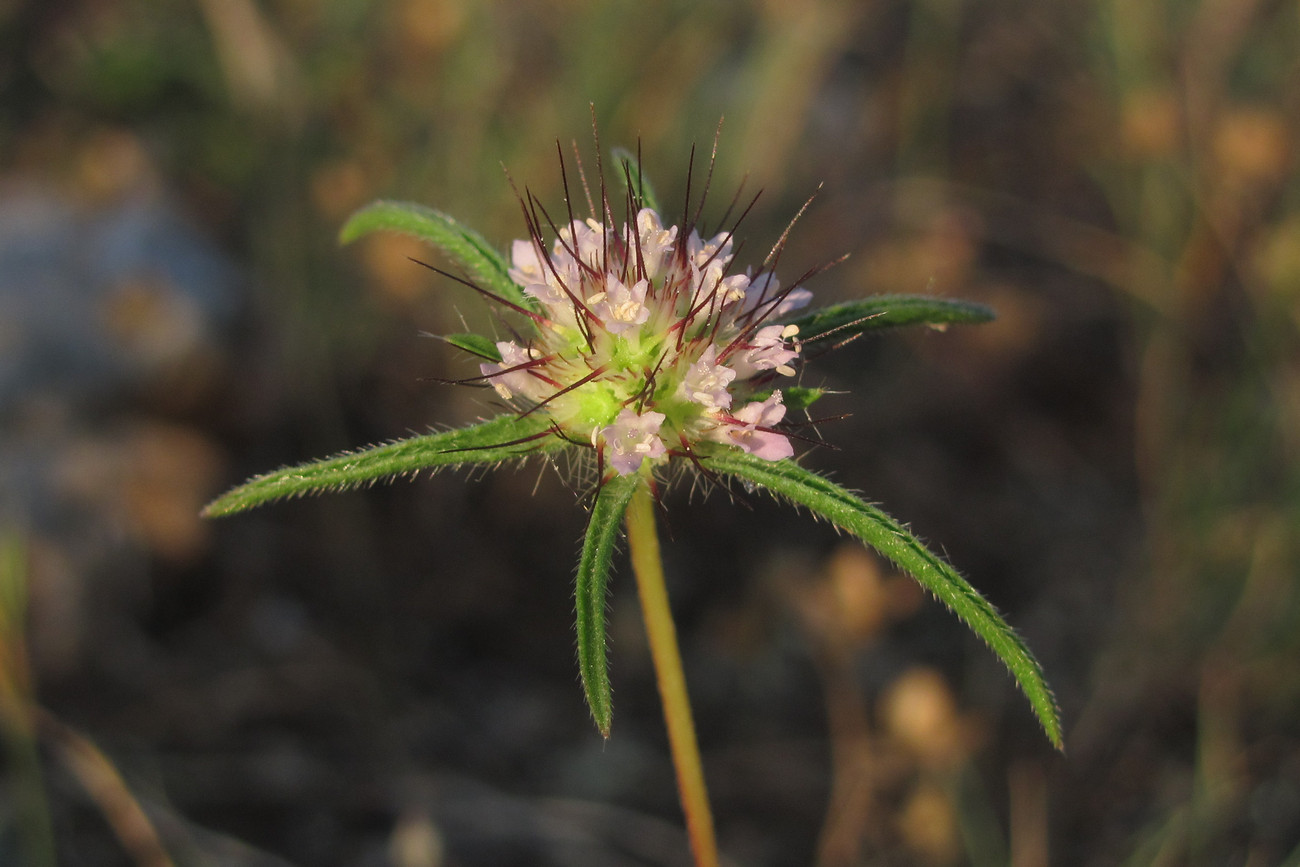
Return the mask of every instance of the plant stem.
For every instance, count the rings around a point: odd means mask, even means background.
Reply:
[[[642,484],[633,495],[626,514],[626,520],[631,560],[636,579],[678,782],[679,794],[697,867],[718,867],[718,855],[713,823],[675,629],[668,600],[654,517],[654,505],[648,484]]]

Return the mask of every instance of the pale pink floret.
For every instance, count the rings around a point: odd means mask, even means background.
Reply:
[[[516,240],[512,242],[511,254],[512,266],[508,271],[509,278],[518,285],[525,286],[531,283],[544,281],[547,268],[540,255],[538,246],[534,241]]]
[[[637,471],[645,459],[657,459],[665,453],[666,446],[657,434],[666,418],[665,414],[651,411],[639,415],[629,408],[624,408],[613,423],[599,431],[606,445],[605,455],[611,467],[621,475],[628,475]]]
[[[692,263],[698,267],[705,267],[706,263],[719,262],[724,268],[731,260],[732,237],[730,233],[721,233],[706,242],[702,240],[697,232],[693,230],[687,240],[687,252]]]
[[[750,281],[747,276],[738,274],[726,275],[725,264],[715,260],[707,265],[702,272],[695,266],[691,265],[695,286],[695,290],[691,303],[693,309],[708,299],[710,308],[716,310],[746,297]]]
[[[603,236],[590,227],[576,221],[569,227],[560,231],[565,244],[557,240],[549,256],[542,256],[536,242],[517,240],[512,243],[512,267],[508,272],[511,279],[523,288],[524,293],[540,302],[549,318],[557,325],[571,327],[575,324],[577,315],[573,298],[580,295],[581,267],[570,251],[576,236],[578,247],[584,258],[598,258]]]
[[[636,217],[639,249],[635,246],[628,254],[629,262],[636,268],[644,267],[645,276],[651,279],[656,277],[671,254],[678,230],[676,226],[665,228],[656,212],[647,208],[640,211]]]
[[[602,269],[605,252],[605,226],[588,217],[585,222],[575,219],[566,227],[561,229],[557,240],[553,247],[553,258],[565,258],[573,262],[575,257],[595,269]]]
[[[555,324],[566,327],[573,327],[577,320],[577,310],[571,296],[580,286],[580,273],[578,263],[566,253],[551,256],[550,264],[543,263],[542,280],[523,284],[523,292],[541,302],[548,318]]]
[[[810,290],[803,288],[795,288],[786,294],[769,315],[774,318],[781,318],[789,313],[807,306],[811,301],[813,296]]]
[[[680,390],[681,396],[710,410],[729,409],[732,399],[728,387],[736,376],[736,372],[730,368],[717,363],[717,345],[710,345],[698,361],[691,365],[683,378]]]
[[[542,303],[549,311],[556,306],[569,304],[568,297],[555,282],[533,282],[523,285],[524,292]]]
[[[588,298],[593,314],[600,319],[608,332],[617,334],[646,322],[651,312],[645,303],[649,282],[643,278],[630,287],[621,282],[617,277],[610,275],[606,279],[606,290]]]
[[[578,273],[577,264],[570,255],[557,244],[555,251],[549,258],[542,256],[538,245],[533,241],[515,240],[512,244],[511,254],[512,266],[508,271],[509,278],[531,295],[544,303],[551,303],[552,299],[560,299],[566,297],[558,290],[556,272],[566,283],[576,278]]]
[[[793,447],[787,437],[769,429],[781,421],[787,409],[782,402],[781,392],[776,391],[764,401],[746,404],[721,426],[714,431],[713,437],[720,441],[737,447],[764,460],[775,461],[793,456]]]
[[[542,383],[525,368],[519,369],[521,365],[527,365],[536,358],[535,352],[509,341],[496,342],[497,348],[502,358],[502,363],[480,363],[480,370],[483,376],[488,378],[496,392],[504,399],[509,400],[517,394],[536,399]]]
[[[747,379],[762,370],[773,370],[783,375],[793,375],[795,371],[789,364],[798,357],[800,350],[799,344],[794,338],[798,331],[797,325],[773,325],[761,328],[736,351],[728,357],[728,364],[735,369],[740,380]]]

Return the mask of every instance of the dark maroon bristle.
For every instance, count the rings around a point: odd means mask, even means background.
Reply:
[[[775,262],[786,244],[790,233],[798,221],[808,209],[822,188],[820,183],[817,188],[796,212],[783,231],[762,264],[763,268],[775,267]]]
[[[753,430],[776,434],[782,436],[797,436],[774,426],[762,425],[753,425]],[[729,415],[724,414],[719,417],[727,423],[748,429],[749,423]],[[796,437],[806,441],[815,442],[806,438]]]
[[[489,445],[473,446],[467,446],[443,450],[441,453],[452,453],[457,452],[483,450],[506,447],[523,444],[544,438],[551,435],[550,429],[541,432],[517,439]]]
[[[555,223],[543,204],[534,198],[535,205],[546,220],[548,225],[565,251],[573,257],[577,266],[594,279],[599,279],[603,277],[603,273],[587,263],[581,258],[577,245],[576,232],[571,243],[564,240],[560,233],[560,228]],[[572,222],[568,225],[572,232]]]
[[[558,423],[553,421],[549,429],[555,436],[571,444],[592,449],[593,445],[590,441],[574,439],[561,429]]]
[[[560,387],[558,383],[548,376],[536,369],[553,361],[557,357],[553,355],[535,359],[531,359],[523,363],[488,374],[472,377],[468,377],[458,382],[468,383],[483,380],[488,380],[514,372],[525,371],[536,378],[556,387]]]
[[[637,199],[637,205],[643,208],[645,204],[644,183],[645,185],[642,155],[642,141],[638,135],[636,152],[637,164],[637,176],[638,180]]]
[[[675,456],[686,457],[694,466],[696,470],[712,481],[719,482],[720,478],[717,474],[707,468],[702,464],[692,448],[684,433],[679,432],[678,437],[682,447],[682,451],[672,450],[668,451],[670,455]]]
[[[472,281],[412,257],[407,257],[411,261],[432,271],[470,288],[487,298],[503,306],[529,317],[538,324],[546,324],[550,321],[545,317],[497,295],[479,286]]]
[[[600,201],[605,213],[603,221],[608,225],[613,225],[614,221],[608,198],[603,167],[602,150],[600,143],[599,132],[596,116],[594,102],[590,106],[592,121],[592,128],[593,140],[595,148],[596,172],[600,185]]]
[[[559,275],[550,252],[543,244],[541,247],[548,266],[557,283],[573,306],[576,314],[575,320],[590,350],[594,349],[593,335],[590,322],[600,320],[595,315]],[[544,206],[529,192],[530,202],[545,218],[563,247],[575,260],[580,270],[584,270],[597,277],[601,277],[581,260],[576,251],[570,248],[559,235],[559,231]]]
[[[837,343],[825,350],[836,349],[843,347],[863,336],[865,332],[861,330],[856,330],[857,326],[884,315],[884,312],[878,312],[854,320],[835,327],[801,342],[804,347],[816,345],[838,333],[848,330],[854,330],[850,336],[844,340]]]
[[[565,203],[570,228],[575,221],[570,192],[568,184],[566,167],[562,147],[557,138],[556,145]]]
[[[629,226],[629,228],[635,250],[636,269],[634,275],[636,279],[645,279],[647,276],[644,259],[643,250],[641,243],[639,227],[635,221],[635,216]],[[628,259],[632,259],[629,255]]]
[[[809,427],[814,427],[821,424],[846,420],[852,417],[853,413],[843,413],[838,415],[800,420],[782,423],[792,428]],[[829,447],[831,444],[824,444]]]
[[[695,152],[695,146],[692,145],[689,156],[686,177],[681,225],[681,230],[684,234],[689,235],[689,214],[692,178]]]
[[[755,326],[751,325],[747,329],[737,336],[723,349],[717,355],[717,363],[721,364],[737,350],[743,348],[755,348],[747,342],[752,331]]]
[[[685,235],[698,226],[710,190],[717,157],[718,146],[723,122],[721,117],[715,133],[704,184],[694,217],[689,221],[689,225],[684,223],[681,230]]]
[[[672,327],[680,332],[678,340],[680,348],[682,338],[690,325],[694,323],[695,318],[707,307],[711,307],[713,300],[717,294],[723,278],[719,278],[714,284],[713,288],[707,292],[705,296],[694,308],[690,308]],[[718,324],[716,321],[713,326],[715,331]]]
[[[639,402],[643,405],[645,401],[652,398],[657,384],[657,376],[668,356],[668,352],[663,352],[652,368],[643,371],[644,381],[639,391],[621,405],[626,406]]]
[[[580,151],[576,140],[572,140],[572,145],[576,167],[579,175],[580,182],[588,208],[589,213],[593,218],[598,216],[598,212],[591,194],[591,190],[586,175]]]
[[[735,224],[726,233],[724,238],[717,246],[713,253],[699,266],[701,271],[707,268],[721,252],[725,247],[727,243],[732,241],[741,223],[755,205],[761,195],[761,190],[754,195],[749,204],[737,219]],[[743,241],[737,243],[731,255],[732,257],[723,272],[725,277],[739,259],[739,254],[743,247]]]
[[[735,209],[740,200],[749,179],[749,175],[745,174],[742,178],[726,209],[720,219],[718,225],[726,225],[731,214]]]
[[[572,143],[575,162],[579,175],[580,181],[592,220],[597,219],[598,215],[590,190],[578,145],[575,139]],[[602,232],[601,267],[602,271],[608,272],[609,266],[609,232]]]
[[[625,216],[624,223],[625,229],[630,228],[635,237],[640,276],[645,276],[644,262],[640,247],[639,228],[636,223],[636,217],[639,213],[633,191],[629,165],[625,161],[623,165],[625,181],[627,191],[624,198]],[[620,279],[626,283],[629,277],[628,268],[631,259],[630,255],[623,255]],[[649,288],[648,297],[655,297],[657,293],[652,282]]]
[[[578,380],[564,387],[527,410],[521,417],[525,416],[545,406],[556,399],[569,392],[601,376],[609,370],[604,366],[600,366]]]
[[[604,450],[605,442],[603,437],[592,443],[596,451],[597,465],[597,470],[596,475],[597,481],[597,494],[606,481],[605,476],[605,469]]]
[[[833,451],[841,451],[839,447],[823,439],[819,436],[815,437],[806,436],[795,432],[792,427],[802,426],[806,424],[801,422],[787,423],[783,421],[781,429],[766,427],[758,427],[754,429],[774,433],[817,447],[823,447]]]
[[[456,385],[471,388],[491,388],[490,383],[474,381],[488,378],[483,376],[461,379],[455,379],[432,376],[425,376],[418,379],[419,382],[430,382],[442,385]]]
[[[807,281],[842,262],[847,258],[847,254],[835,260],[812,267],[791,284],[779,292],[770,299],[763,299],[741,318],[748,320],[757,320],[751,325],[759,325],[771,314],[788,295],[796,289],[801,288]],[[764,267],[755,278],[768,273],[772,273],[773,269]]]
[[[740,214],[727,232],[727,238],[730,239],[734,238],[741,225],[760,199],[763,193],[762,188],[753,195],[748,204]]]

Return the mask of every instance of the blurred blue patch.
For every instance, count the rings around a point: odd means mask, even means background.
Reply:
[[[0,194],[0,413],[10,413],[30,397],[52,398],[73,408],[101,404],[124,389],[146,384],[200,354],[218,351],[220,333],[230,323],[239,305],[239,275],[232,262],[167,203],[140,197],[103,210],[85,211],[46,189],[28,188]]]

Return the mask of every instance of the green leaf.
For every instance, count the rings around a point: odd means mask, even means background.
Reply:
[[[637,155],[623,148],[615,148],[613,154],[618,166],[619,179],[629,184],[634,201],[639,201],[640,205],[653,210],[661,214],[657,198],[649,182],[642,173]]]
[[[442,212],[415,203],[379,200],[352,214],[340,232],[340,241],[346,245],[374,231],[394,231],[410,235],[442,250],[466,271],[480,287],[514,304],[532,310],[535,303],[508,277],[508,261],[483,237]]]
[[[1005,663],[1028,699],[1053,746],[1062,749],[1062,736],[1057,707],[1040,666],[1020,637],[1008,626],[991,604],[940,557],[929,550],[896,520],[828,480],[788,460],[770,462],[735,450],[700,460],[704,467],[763,487],[802,506],[856,536],[900,567],[936,596],[984,640]]]
[[[324,492],[344,490],[398,476],[415,474],[425,469],[462,464],[488,464],[567,447],[568,442],[556,436],[544,436],[550,423],[541,413],[523,417],[505,415],[469,427],[414,437],[271,472],[253,478],[216,499],[202,510],[203,517],[227,516],[275,500]]]
[[[608,674],[605,618],[606,610],[606,588],[613,551],[628,504],[638,485],[644,482],[639,474],[616,476],[602,485],[594,504],[585,537],[577,573],[575,590],[578,658],[584,690],[595,723],[604,737],[609,737],[612,714],[611,693]]]
[[[799,327],[799,339],[805,343],[823,337],[833,337],[837,340],[846,340],[870,330],[909,325],[928,325],[941,328],[949,324],[972,324],[988,322],[995,318],[994,310],[980,303],[923,296],[879,295],[815,310],[789,321]]]
[[[442,340],[473,355],[498,363],[502,361],[501,354],[493,340],[485,336],[472,333],[463,333],[441,336]]]

